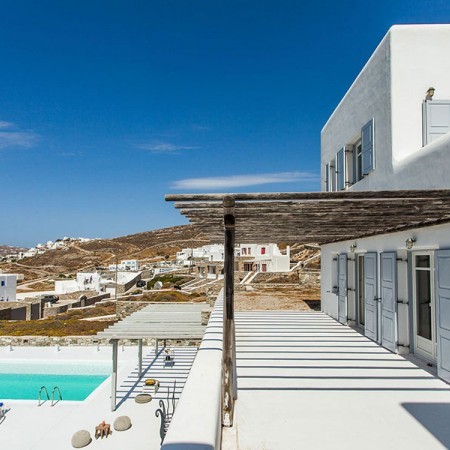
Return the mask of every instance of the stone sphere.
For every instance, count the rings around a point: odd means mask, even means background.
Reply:
[[[75,433],[72,437],[71,442],[73,447],[76,448],[82,448],[88,445],[89,445],[92,440],[90,433],[86,430],[80,430]]]
[[[120,416],[115,419],[115,420],[113,425],[115,430],[118,431],[123,431],[128,430],[131,426],[131,419],[127,416]]]

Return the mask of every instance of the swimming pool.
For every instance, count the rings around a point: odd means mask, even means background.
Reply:
[[[102,361],[50,361],[28,360],[2,360],[0,364],[0,401],[6,399],[37,400],[40,387],[45,386],[50,396],[55,385],[60,389],[63,400],[81,401],[86,399],[109,375],[111,370],[111,363]],[[45,399],[45,393],[41,397]]]

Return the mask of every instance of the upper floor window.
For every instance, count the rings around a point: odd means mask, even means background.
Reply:
[[[424,146],[434,141],[443,135],[444,135],[450,131],[450,100],[427,100],[423,102],[422,112],[423,110],[423,144]]]
[[[266,249],[267,248],[263,247],[261,249],[261,253],[263,256],[266,252]]]
[[[325,183],[326,191],[330,191],[343,190],[355,183],[374,170],[375,166],[374,151],[374,120],[372,119],[362,127],[359,136],[350,143],[345,145],[337,152],[335,157],[325,166]]]

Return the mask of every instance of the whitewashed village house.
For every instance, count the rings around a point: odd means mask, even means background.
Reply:
[[[324,191],[350,190],[450,189],[450,25],[406,25],[392,27],[377,48],[323,128],[321,138],[321,169]],[[368,337],[394,352],[415,354],[429,364],[436,365],[439,376],[450,382],[450,223],[324,245],[322,249],[322,309],[341,322],[360,327]]]
[[[17,275],[13,274],[0,274],[0,302],[7,302],[16,301],[17,279]]]
[[[290,250],[288,246],[284,255],[278,247],[278,245],[273,243],[267,244],[252,244],[238,244],[235,248],[235,255],[237,263],[237,268],[245,272],[288,272],[290,269]],[[223,276],[224,253],[224,244],[212,244],[197,248],[189,249],[187,248],[177,253],[176,258],[178,263],[186,267],[193,265],[197,266],[199,276],[209,278],[219,278]]]

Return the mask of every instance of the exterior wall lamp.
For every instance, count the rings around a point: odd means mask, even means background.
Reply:
[[[353,254],[354,253],[357,247],[357,244],[356,243],[352,243],[350,246],[350,250]]]
[[[416,241],[416,239],[410,237],[406,239],[405,244],[407,249],[410,250],[413,248],[414,244]]]

